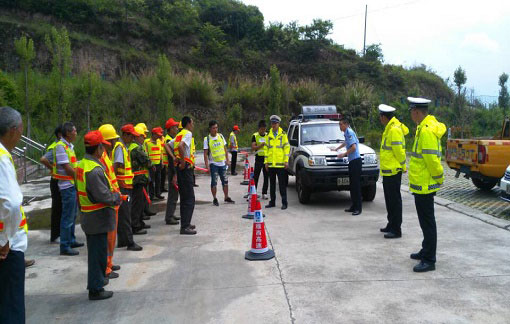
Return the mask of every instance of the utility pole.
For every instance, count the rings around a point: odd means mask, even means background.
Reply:
[[[366,44],[366,32],[367,16],[367,8],[368,6],[366,5],[365,13],[365,17],[364,32],[364,39],[363,52],[363,56],[365,56]]]

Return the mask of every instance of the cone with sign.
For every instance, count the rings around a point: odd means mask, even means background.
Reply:
[[[256,195],[250,195],[249,198],[249,200],[247,214],[243,215],[242,218],[249,219],[253,219],[254,217],[254,208],[253,210],[254,205],[253,205],[255,200],[256,201],[257,199]]]
[[[266,233],[262,211],[261,205],[259,201],[255,199],[256,200],[252,200],[254,212],[254,217],[251,249],[245,253],[245,259],[252,261],[263,260],[267,260],[271,259],[275,257],[274,251],[268,248]]]
[[[254,180],[254,172],[253,167],[250,167],[250,185],[249,183],[247,194],[242,197],[245,198],[249,201],[251,193],[253,192],[252,184],[252,180]],[[254,188],[254,192],[256,193],[256,188]],[[253,186],[255,186],[254,182],[253,181]]]
[[[250,166],[249,162],[248,157],[246,157],[244,169],[244,178],[243,182],[239,183],[242,185],[249,185],[250,173]]]

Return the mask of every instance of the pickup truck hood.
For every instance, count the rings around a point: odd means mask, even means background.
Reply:
[[[340,143],[335,143],[333,144],[325,144],[305,145],[303,146],[311,155],[316,156],[322,156],[335,155],[335,153],[329,149],[332,148],[339,147]],[[375,152],[372,148],[371,148],[363,144],[359,144],[359,148],[360,154],[376,153]],[[344,148],[338,151],[338,153],[343,152],[347,150]]]

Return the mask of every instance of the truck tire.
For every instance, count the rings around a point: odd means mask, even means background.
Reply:
[[[484,179],[472,178],[472,181],[475,186],[481,190],[485,191],[489,191],[497,184],[498,180],[496,179]]]
[[[299,202],[302,204],[308,204],[310,201],[311,196],[311,192],[310,188],[303,185],[302,181],[304,174],[304,170],[300,169],[298,169],[296,173],[296,188],[298,196]]]
[[[375,199],[376,193],[376,183],[375,183],[362,187],[362,195],[363,201],[372,201]]]

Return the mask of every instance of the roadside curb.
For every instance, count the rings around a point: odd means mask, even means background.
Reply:
[[[458,203],[456,203],[447,199],[435,196],[434,200],[435,204],[449,209],[458,212],[462,214],[479,220],[483,222],[505,230],[510,231],[510,221],[504,220],[488,214],[482,212]],[[401,191],[408,193],[410,193],[408,186],[401,186]]]

